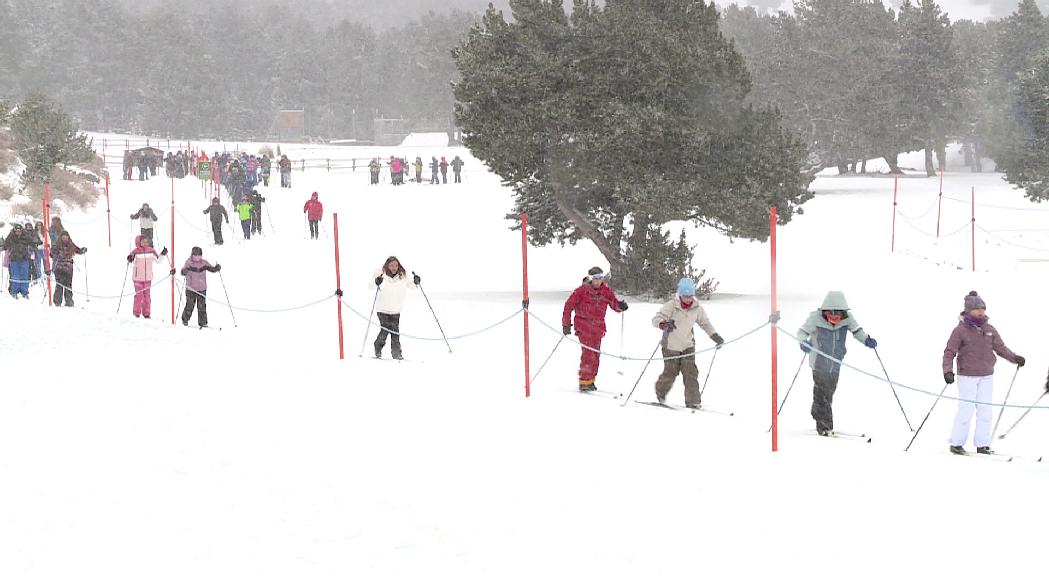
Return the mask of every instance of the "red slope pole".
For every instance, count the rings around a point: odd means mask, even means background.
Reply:
[[[111,240],[111,214],[110,207],[109,184],[109,176],[108,171],[105,177],[105,189],[107,208],[107,227],[108,247],[112,247]]]
[[[971,236],[972,258],[972,271],[975,272],[975,200],[975,187],[972,187],[971,192]]]
[[[777,412],[778,394],[778,365],[777,328],[774,323],[771,327],[771,372],[772,424],[771,428],[772,440],[772,452],[778,451],[778,416]],[[776,231],[777,217],[776,206],[770,206],[770,239],[771,273],[771,313],[775,316],[778,310],[777,279],[777,256]]]
[[[344,339],[342,309],[341,282],[340,257],[339,246],[339,237],[338,214],[333,212],[333,222],[335,249],[335,267],[336,275],[338,314],[339,356],[340,360],[344,359]]]
[[[45,269],[49,269],[50,253],[50,248],[48,228],[50,219],[50,208],[49,183],[44,182],[44,201],[42,209],[42,216],[44,224],[45,261],[43,264]],[[47,274],[48,300],[49,307],[53,305],[53,301],[51,275]]]
[[[525,389],[526,398],[530,397],[530,370],[529,363],[530,359],[529,344],[529,315],[527,310],[529,305],[528,282],[527,245],[527,213],[522,213],[521,225],[522,237],[522,258],[523,280],[523,299],[522,304],[526,314],[523,315],[524,361]]]
[[[898,182],[898,177],[896,177],[894,183],[893,209],[892,222],[892,231],[891,252],[894,252],[895,240],[895,230],[897,206]]]
[[[943,190],[944,168],[943,164],[941,162],[940,169],[940,178],[939,191],[937,211],[937,224],[936,237],[938,238],[940,234],[940,220],[942,204]]]

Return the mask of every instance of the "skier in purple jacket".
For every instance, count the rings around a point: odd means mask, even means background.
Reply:
[[[211,265],[207,260],[203,259],[201,247],[192,247],[191,256],[185,263],[181,270],[181,274],[186,277],[186,305],[181,317],[183,325],[188,327],[188,322],[192,315],[195,306],[197,310],[198,327],[202,328],[207,327],[206,296],[207,287],[206,272],[218,272],[222,269],[220,264]]]
[[[957,378],[959,403],[950,440],[950,453],[966,455],[964,447],[969,436],[973,412],[976,411],[975,445],[979,454],[991,454],[992,388],[996,354],[1021,367],[1026,363],[1024,357],[1016,354],[1006,346],[996,329],[987,322],[985,301],[973,290],[964,298],[964,310],[959,323],[952,332],[943,354],[942,367],[946,384],[955,383],[954,363],[957,357]]]

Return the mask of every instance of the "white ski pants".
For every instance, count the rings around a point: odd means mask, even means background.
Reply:
[[[975,447],[991,447],[992,406],[988,405],[992,400],[993,375],[986,376],[958,376],[956,382],[958,397],[962,399],[959,403],[950,440],[950,446],[964,446],[968,440],[973,412],[976,412]],[[973,400],[984,404],[973,404]]]

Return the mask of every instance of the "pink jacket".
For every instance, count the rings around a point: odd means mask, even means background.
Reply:
[[[308,219],[312,221],[318,221],[322,219],[323,211],[323,207],[321,203],[318,199],[318,193],[314,192],[310,200],[305,203],[303,212],[307,213]]]
[[[141,236],[136,238],[136,247],[130,254],[133,258],[133,281],[140,282],[152,282],[153,276],[153,265],[160,260],[160,256],[152,246],[141,246]]]

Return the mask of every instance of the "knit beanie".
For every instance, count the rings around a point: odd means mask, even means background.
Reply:
[[[201,256],[202,254],[202,249],[199,247],[194,246],[191,251],[191,255],[196,256]]]
[[[695,286],[693,280],[687,277],[683,277],[678,284],[678,296],[683,297],[690,297],[695,296]]]
[[[964,312],[967,313],[975,309],[982,309],[986,310],[986,305],[983,299],[978,295],[976,291],[970,291],[968,295],[964,299]]]

